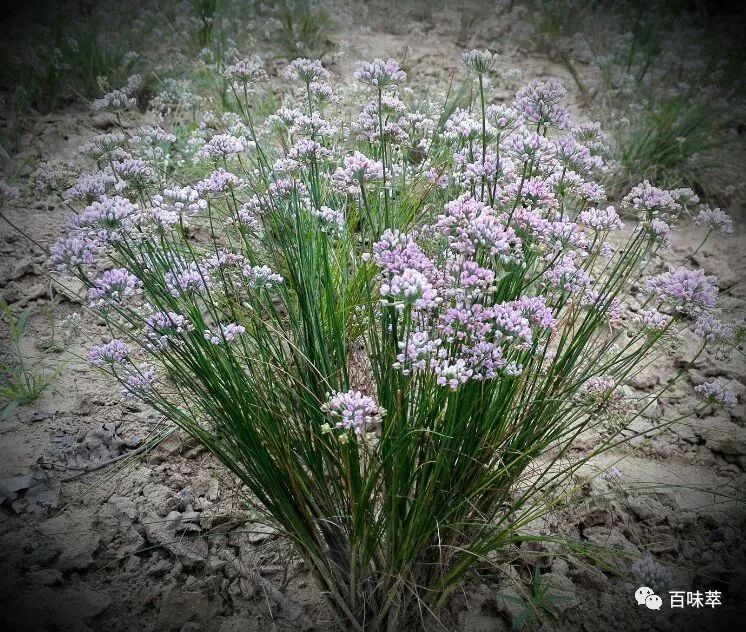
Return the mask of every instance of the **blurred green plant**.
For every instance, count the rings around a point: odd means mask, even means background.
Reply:
[[[278,41],[290,57],[308,57],[321,59],[331,51],[334,46],[329,34],[333,24],[331,17],[326,9],[312,0],[285,0],[278,6],[278,18],[281,24],[278,36]]]
[[[542,581],[538,566],[536,566],[532,574],[531,593],[528,598],[514,595],[501,593],[500,597],[510,602],[520,605],[522,609],[512,622],[511,629],[515,632],[526,630],[535,630],[548,618],[554,620],[558,618],[557,606],[570,599],[570,595],[553,594],[550,590],[550,586]]]
[[[22,351],[21,344],[30,317],[33,313],[31,307],[26,307],[17,317],[4,301],[0,301],[0,310],[4,314],[8,329],[9,353],[10,359],[0,361],[0,399],[5,400],[0,405],[0,420],[6,419],[17,407],[31,403],[36,400],[58,375],[64,367],[64,363],[59,365],[51,371],[39,371],[30,366]]]

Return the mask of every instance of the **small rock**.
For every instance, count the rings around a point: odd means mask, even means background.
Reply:
[[[217,632],[259,632],[259,622],[255,619],[250,619],[239,617],[234,617],[230,618],[218,618],[219,624],[218,622]]]
[[[41,630],[60,630],[79,631],[89,630],[88,625],[92,619],[107,609],[112,599],[103,592],[92,590],[86,587],[59,589],[45,587],[28,592],[13,595],[8,607],[5,608],[4,623],[6,629],[16,632],[35,632]]]
[[[0,505],[4,502],[13,502],[18,496],[18,492],[25,490],[32,486],[36,482],[31,474],[25,474],[2,479],[0,479]]]
[[[558,611],[563,612],[579,604],[579,600],[577,599],[575,587],[571,579],[562,573],[553,570],[552,572],[541,575],[541,579],[542,583],[548,586],[550,594],[557,598],[553,603],[554,606]]]
[[[27,576],[28,583],[33,586],[50,586],[54,584],[62,582],[62,575],[59,571],[52,569],[40,569],[29,572]]]
[[[96,129],[101,130],[106,130],[112,127],[114,123],[107,115],[103,114],[97,114],[92,117],[91,121],[91,125]]]
[[[746,455],[746,428],[743,428],[721,417],[703,419],[700,425],[694,426],[694,431],[697,436],[703,439],[710,450],[727,455],[742,456]]]
[[[496,610],[504,616],[512,624],[515,618],[522,614],[524,607],[524,600],[515,589],[508,587],[500,589],[495,596],[495,604]]]
[[[181,514],[172,511],[168,518],[168,522],[163,522],[155,516],[149,516],[147,520],[143,520],[143,525],[146,537],[151,544],[160,546],[172,554],[186,566],[191,566],[202,564],[206,561],[208,553],[208,546],[206,541],[202,538],[179,535],[175,532],[174,523],[176,517],[172,514],[177,514],[179,525]]]
[[[133,435],[126,440],[126,446],[131,449],[134,449],[138,447],[142,444],[142,439],[137,435]]]
[[[253,524],[248,534],[248,539],[251,544],[258,544],[269,539],[277,534],[277,530],[268,525],[258,524]]]

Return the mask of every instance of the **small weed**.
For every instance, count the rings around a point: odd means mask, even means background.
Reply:
[[[0,362],[0,398],[5,401],[0,406],[0,420],[5,419],[19,406],[31,403],[37,399],[40,395],[60,373],[64,365],[60,365],[50,372],[40,372],[29,366],[21,349],[21,342],[32,312],[30,307],[25,308],[17,318],[5,302],[0,302],[0,308],[5,316],[8,325],[11,360]]]
[[[333,24],[328,12],[320,5],[315,4],[312,0],[286,0],[279,9],[279,17],[281,27],[278,38],[280,43],[291,57],[311,57],[322,58],[332,50],[334,44],[328,35]]]
[[[531,594],[528,599],[513,595],[501,594],[501,597],[508,601],[522,605],[523,609],[513,620],[511,629],[516,632],[523,630],[536,630],[546,617],[555,620],[559,617],[556,606],[570,599],[567,595],[552,594],[548,585],[542,582],[538,567],[534,571],[532,577]]]

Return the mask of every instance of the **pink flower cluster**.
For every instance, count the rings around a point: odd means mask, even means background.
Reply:
[[[368,431],[373,424],[379,423],[384,416],[386,411],[376,403],[374,399],[357,391],[352,390],[345,392],[335,392],[330,394],[328,399],[320,409],[336,420],[335,425],[338,429],[353,430],[358,434],[363,434]]]

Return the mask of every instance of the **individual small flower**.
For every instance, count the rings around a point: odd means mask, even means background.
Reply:
[[[726,408],[734,408],[738,403],[736,394],[730,389],[725,381],[721,379],[711,379],[695,387],[694,390],[711,403],[721,405]]]
[[[696,314],[701,310],[715,307],[717,291],[717,277],[706,275],[702,269],[690,270],[682,266],[647,279],[646,288],[655,294],[661,301],[670,305],[677,311],[688,314]]]
[[[245,85],[266,81],[268,78],[262,61],[258,58],[246,58],[237,61],[227,66],[224,72],[225,77],[234,82]]]
[[[699,337],[708,342],[725,341],[732,340],[735,336],[735,329],[732,325],[724,324],[714,315],[708,311],[703,311],[698,317],[695,323],[695,334]]]
[[[621,229],[623,224],[616,210],[613,206],[609,206],[605,209],[600,209],[592,208],[582,211],[578,214],[578,222],[592,229],[597,232],[604,232],[610,230]]]
[[[285,78],[292,81],[301,81],[307,84],[320,80],[325,81],[330,78],[330,73],[323,66],[320,60],[316,59],[298,58],[290,62],[284,73]]]
[[[321,405],[321,410],[333,418],[340,420],[335,423],[337,429],[353,430],[359,435],[366,433],[371,425],[380,422],[386,413],[385,409],[379,406],[374,399],[357,391],[351,390],[346,392],[336,392],[329,394],[327,402]]]
[[[248,265],[243,268],[242,273],[251,288],[258,289],[269,289],[278,284],[284,281],[282,276],[274,272],[267,266],[252,266]]]
[[[725,212],[718,208],[703,207],[695,218],[695,224],[698,226],[707,226],[712,231],[717,231],[723,234],[731,234],[733,230],[733,222],[731,217]]]
[[[390,57],[387,61],[377,58],[370,62],[360,62],[358,68],[354,71],[353,76],[358,81],[380,89],[395,87],[406,80],[406,73],[401,70],[398,62],[394,59]]]
[[[568,125],[570,118],[569,111],[561,104],[567,93],[565,88],[557,78],[551,78],[546,81],[533,80],[516,93],[515,102],[516,109],[521,112],[526,124],[555,127],[561,130]]]
[[[220,335],[213,333],[210,329],[205,330],[203,335],[205,339],[216,345],[222,344],[223,340],[229,343],[235,341],[237,337],[246,331],[245,327],[235,323],[230,323],[225,325],[220,326]]]
[[[120,305],[128,299],[137,295],[141,292],[142,282],[125,268],[116,268],[105,272],[93,282],[93,286],[88,290],[88,300],[91,307],[99,307]]]
[[[128,357],[130,352],[128,346],[121,340],[117,339],[113,339],[104,345],[95,345],[90,349],[88,358],[90,363],[96,366],[101,367],[111,364],[122,364]]]
[[[496,54],[489,50],[482,50],[474,49],[462,54],[462,60],[465,66],[477,74],[480,75],[484,74],[494,67]]]

